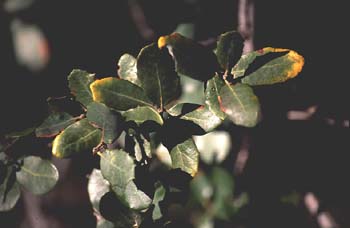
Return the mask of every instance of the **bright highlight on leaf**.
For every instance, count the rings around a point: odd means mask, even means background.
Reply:
[[[163,120],[159,113],[155,110],[153,108],[146,106],[142,106],[144,107],[138,107],[134,109],[131,109],[123,113],[123,117],[124,116],[126,121],[133,121],[137,124],[140,125],[146,121],[153,121],[161,125],[163,125]]]

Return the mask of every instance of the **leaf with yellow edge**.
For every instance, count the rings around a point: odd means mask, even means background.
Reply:
[[[172,162],[172,168],[174,169],[179,168],[183,171],[188,173],[192,176],[193,176],[197,173],[198,169],[198,161],[199,153],[197,148],[192,138],[190,138],[184,142],[177,145],[172,149],[170,153]]]
[[[57,136],[53,142],[53,146],[52,151],[53,155],[59,158],[66,158],[79,153],[86,151],[90,151],[96,146],[100,143],[102,135],[101,130],[96,128],[89,124],[88,119],[83,119],[78,121],[68,127],[62,132]]]
[[[97,102],[103,103],[109,107],[121,111],[125,111],[132,108],[136,108],[138,106],[152,106],[152,102],[147,97],[142,89],[136,85],[126,80],[119,79],[111,77],[103,78],[104,79],[97,80],[90,85],[91,90],[93,95],[93,100]]]
[[[295,77],[299,74],[303,67],[304,63],[304,58],[296,52],[292,50],[288,49],[267,47],[262,49],[249,53],[243,56],[232,70],[232,74],[234,75],[234,78],[245,76],[242,80],[243,83],[254,86],[259,85],[265,85],[283,82],[287,80]],[[251,73],[247,74],[247,70],[250,65],[257,61],[257,57],[262,56],[269,54],[270,53],[281,54],[283,55],[271,60],[259,68],[255,71]]]

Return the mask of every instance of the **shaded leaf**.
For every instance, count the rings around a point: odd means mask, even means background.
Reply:
[[[16,204],[20,196],[20,191],[18,183],[15,181],[15,177],[14,173],[9,170],[8,169],[6,177],[4,181],[0,186],[0,211],[8,211],[12,209]]]
[[[262,49],[248,53],[241,58],[236,65],[232,68],[232,72],[231,72],[234,76],[234,78],[243,77],[241,76],[247,75],[244,79],[244,83],[252,85],[258,85],[271,84],[284,81],[294,77],[300,72],[304,64],[304,58],[293,50],[267,47]],[[280,54],[283,55],[271,60],[264,65],[259,68],[248,76],[246,72],[249,66],[255,62],[258,57],[262,56],[266,56],[272,53]]]
[[[6,154],[1,152],[0,153],[0,184],[1,186],[4,182],[7,176],[8,169],[6,165],[3,162],[1,158],[2,158],[3,155],[5,159]]]
[[[176,71],[179,73],[201,81],[205,81],[209,79],[213,76],[215,72],[218,68],[218,64],[217,59],[215,55],[212,51],[197,43],[192,40],[185,37],[177,33],[172,33],[171,35],[165,36],[160,37],[158,41],[158,47],[162,48],[166,46],[169,48],[170,53],[174,57],[176,66]]]
[[[186,114],[195,110],[201,106],[197,104],[183,103],[179,103],[175,105],[166,110],[170,115],[175,117],[178,116]]]
[[[78,101],[86,107],[93,101],[92,97],[92,93],[89,86],[94,80],[95,74],[92,74],[82,70],[76,69],[74,69],[70,74],[68,77],[69,86],[71,93],[75,96],[77,101]]]
[[[75,118],[69,114],[64,112],[59,112],[61,113],[53,113],[45,119],[43,123],[38,127],[35,130],[36,137],[52,137],[58,134],[68,126],[75,122],[77,118]]]
[[[195,25],[192,23],[181,23],[180,25],[179,23],[174,32],[178,33],[183,36],[187,38],[193,39],[194,37],[195,29]]]
[[[182,116],[181,119],[191,121],[196,124],[200,126],[204,131],[208,132],[213,130],[222,123],[222,120],[209,110],[208,106],[201,106],[195,110]]]
[[[57,136],[53,142],[52,154],[59,158],[66,158],[79,153],[86,151],[90,151],[96,146],[100,143],[102,135],[101,130],[97,129],[90,125],[87,119],[83,119],[77,122],[76,122],[68,127],[61,133]]]
[[[136,108],[138,106],[152,106],[151,101],[147,97],[142,89],[136,85],[126,80],[109,77],[110,78],[104,78],[96,81],[92,83],[90,87],[92,91],[94,101],[98,102],[103,103],[109,107],[117,110],[124,111],[132,108]]]
[[[158,133],[156,134],[158,135],[161,142],[170,151],[177,145],[183,143],[194,135],[202,135],[206,133],[201,127],[191,121],[186,120],[175,117],[170,116],[165,122]]]
[[[101,103],[95,102],[91,102],[87,108],[87,112],[86,116],[90,123],[97,126],[97,127],[102,129],[103,140],[105,143],[110,144],[116,139],[119,137],[123,129],[121,125],[122,125],[122,119],[120,114],[109,109],[108,107]]]
[[[253,92],[252,88],[247,85],[243,84],[227,85],[223,86],[220,92],[221,102],[220,104],[221,108],[235,124],[247,127],[253,127],[257,124],[258,120],[259,112],[260,108],[258,99]]]
[[[130,181],[127,185],[125,189],[125,191],[123,197],[128,207],[135,210],[141,210],[145,209],[149,207],[152,201],[145,193],[137,189],[137,187],[133,181]]]
[[[221,88],[225,85],[225,82],[217,75],[210,79],[207,83],[207,87],[205,93],[205,103],[208,107],[210,111],[211,111],[218,117],[222,120],[226,119],[226,115],[221,109],[219,101],[220,97],[220,92]]]
[[[162,110],[164,106],[179,97],[181,92],[180,79],[175,70],[175,66],[173,61],[169,53],[165,50],[158,49],[157,45],[154,43],[143,48],[140,52],[137,58],[137,69],[139,80],[141,81],[141,85],[147,95],[160,110]]]
[[[99,204],[102,197],[105,194],[110,191],[109,186],[110,188],[108,181],[104,179],[101,170],[95,169],[94,168],[92,172],[90,175],[87,188],[88,188],[88,190],[90,201],[93,207],[96,211],[99,211]]]
[[[39,157],[31,156],[27,156],[29,157],[24,158],[20,171],[16,173],[17,180],[24,188],[37,195],[40,194],[44,194],[50,191],[56,184],[58,180],[59,176],[57,168],[48,160],[44,160]]]
[[[184,142],[175,146],[171,151],[170,153],[172,161],[172,168],[179,168],[185,172],[189,173],[192,177],[193,176],[195,175],[198,169],[198,159],[199,153],[197,148],[192,138],[190,138]]]
[[[220,36],[217,43],[216,56],[217,54],[218,61],[222,68],[226,70],[231,70],[232,68],[237,62],[240,58],[242,54],[244,45],[244,40],[240,34],[236,31],[231,31],[225,33],[221,35]]]
[[[144,107],[138,107],[133,109],[129,109],[129,110],[124,112],[122,115],[125,117],[126,121],[133,121],[137,124],[140,125],[146,121],[153,121],[161,125],[163,125],[163,120],[159,113],[154,109],[150,107],[146,106],[142,106]]]
[[[5,137],[10,138],[19,138],[24,137],[29,135],[33,132],[35,131],[35,127],[31,127],[20,131],[12,132],[6,135]]]
[[[165,197],[166,191],[163,185],[159,182],[158,181],[155,185],[156,189],[154,195],[152,205],[153,203],[154,207],[152,214],[152,218],[153,220],[157,220],[161,218],[163,216],[161,212],[161,209],[159,204]]]
[[[137,73],[137,69],[136,65],[137,61],[136,58],[129,54],[123,54],[120,58],[118,62],[118,68],[119,66],[118,73],[118,74],[121,79],[127,80],[139,86],[141,86],[141,84],[138,78]]]
[[[140,214],[126,207],[118,198],[114,192],[108,192],[101,198],[100,203],[100,211],[102,216],[106,219],[110,221],[114,224],[116,228],[126,228],[137,227],[141,224],[142,218]]]
[[[100,163],[101,171],[103,176],[111,185],[113,189],[116,193],[119,196],[123,195],[126,187],[128,183],[134,179],[135,175],[135,166],[133,158],[126,153],[125,151],[121,150],[107,150],[104,152],[99,154],[101,158]]]

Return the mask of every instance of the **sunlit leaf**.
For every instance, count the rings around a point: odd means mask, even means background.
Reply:
[[[120,228],[118,227],[117,227],[111,222],[102,218],[99,218],[97,222],[96,228]]]
[[[142,89],[136,85],[126,80],[109,77],[110,78],[105,78],[98,80],[91,84],[90,88],[91,88],[93,95],[93,100],[97,102],[103,103],[109,107],[117,110],[124,111],[132,108],[136,108],[138,106],[152,106],[152,104]]]
[[[180,81],[179,77],[175,71],[175,67],[174,62],[169,54],[166,50],[159,49],[155,43],[154,43],[143,48],[137,58],[137,70],[139,79],[142,87],[147,95],[160,110],[166,105],[175,99],[179,97],[181,90]]]
[[[162,215],[159,203],[165,198],[166,191],[163,185],[159,182],[157,182],[155,186],[156,188],[154,195],[152,205],[153,203],[154,207],[152,214],[152,218],[153,220],[157,220],[161,218],[164,215]]]
[[[233,85],[224,85],[220,91],[221,102],[220,104],[221,108],[227,115],[231,121],[237,125],[248,127],[253,127],[257,124],[258,120],[260,107],[258,99],[253,92],[252,88],[250,86],[243,84],[237,84]]]
[[[144,106],[142,107],[138,107],[133,109],[129,109],[129,110],[123,113],[123,117],[124,116],[126,121],[133,121],[137,124],[139,125],[145,122],[146,121],[153,121],[161,125],[163,124],[163,120],[159,113],[153,108],[148,106]]]
[[[187,38],[183,36],[178,33],[174,33],[167,36],[163,36],[159,38],[158,43],[158,47],[162,48],[166,46],[169,48],[169,52],[173,55],[176,65],[176,71],[181,74],[185,75],[198,80],[205,81],[209,79],[213,76],[215,72],[218,68],[218,64],[217,59],[215,55],[212,51],[197,43],[192,40]]]
[[[136,62],[137,62],[136,58],[129,54],[123,54],[120,58],[118,62],[118,68],[119,66],[118,73],[119,77],[122,79],[127,80],[139,86],[141,85],[137,75],[137,71]]]
[[[181,119],[191,121],[196,124],[200,126],[203,130],[207,132],[211,131],[221,124],[222,120],[218,117],[210,110],[209,110],[208,106],[201,106],[195,110],[182,116]]]
[[[216,75],[211,79],[207,82],[207,87],[205,91],[205,103],[208,107],[210,111],[211,111],[218,117],[223,120],[226,118],[226,115],[221,109],[219,101],[220,97],[220,92],[221,88],[225,85],[225,82],[220,78]]]
[[[82,70],[76,69],[74,69],[70,74],[68,77],[69,86],[71,93],[75,96],[77,101],[78,101],[86,107],[93,101],[92,97],[92,93],[89,86],[94,80],[95,74],[92,74]]]
[[[108,181],[103,178],[101,171],[97,169],[93,169],[92,173],[90,175],[88,183],[88,190],[90,201],[93,207],[96,211],[99,211],[99,204],[101,199],[103,195],[109,191],[109,185]]]
[[[101,130],[97,129],[90,125],[87,119],[83,119],[77,122],[76,122],[68,127],[61,133],[57,136],[53,142],[53,146],[52,151],[53,155],[59,158],[64,158],[86,151],[90,151],[96,146],[100,143],[102,135]]]
[[[100,163],[101,171],[103,176],[111,185],[113,189],[116,193],[119,196],[123,195],[126,187],[128,183],[134,179],[135,175],[135,169],[134,171],[135,166],[133,158],[128,155],[128,153],[122,150],[107,150],[104,152],[99,154],[101,158]]]
[[[44,194],[50,191],[56,184],[58,180],[59,176],[57,168],[48,160],[44,160],[39,157],[30,156],[25,158],[24,159],[20,171],[16,173],[17,181],[26,189],[36,195],[40,194]]]
[[[101,103],[95,102],[91,102],[87,108],[87,113],[86,115],[89,122],[98,127],[102,129],[103,141],[108,144],[110,144],[116,139],[119,137],[122,131],[122,121],[121,116],[120,114],[109,109],[108,107]]]
[[[296,52],[292,50],[287,49],[266,47],[262,49],[249,53],[243,56],[239,61],[235,67],[233,67],[232,72],[235,78],[240,77],[246,75],[242,80],[242,82],[251,85],[264,85],[277,83],[282,82],[295,77],[299,74],[303,67],[304,63],[304,58]],[[265,56],[272,53],[283,55],[278,57],[271,60],[257,69],[253,72],[248,75],[247,76],[246,71],[251,64],[254,64],[258,57]]]
[[[61,112],[57,113],[53,113],[48,117],[47,117],[41,125],[35,129],[36,138],[37,137],[52,137],[58,134],[67,127],[76,121],[76,118],[75,118],[69,114],[64,112]]]
[[[193,176],[195,175],[198,169],[198,161],[199,153],[197,148],[192,138],[190,138],[184,142],[175,146],[171,151],[170,153],[172,161],[172,168],[179,168],[183,171],[188,173]]]
[[[125,191],[123,197],[129,208],[136,210],[141,210],[145,209],[149,207],[152,201],[145,193],[137,189],[137,187],[133,181],[130,181],[127,185],[125,189]]]
[[[141,134],[139,138],[137,140],[135,136],[134,138],[135,146],[134,145],[135,157],[138,162],[140,162],[141,161],[143,157],[143,153],[145,153],[146,156],[150,158],[152,157],[152,150],[150,141],[149,141]]]
[[[240,34],[241,33],[239,33],[235,31],[231,31],[225,33],[221,35],[220,36],[217,43],[216,56],[217,54],[218,61],[223,69],[228,70],[232,69],[232,68],[237,62],[240,58],[243,52],[244,40]]]

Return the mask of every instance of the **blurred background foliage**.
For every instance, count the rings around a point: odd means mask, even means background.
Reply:
[[[306,64],[300,76],[284,84],[256,88],[262,107],[263,120],[254,130],[235,126],[222,126],[222,130],[229,133],[230,142],[229,153],[222,161],[221,167],[234,176],[235,192],[249,194],[249,202],[235,218],[233,223],[219,222],[216,227],[350,227],[350,221],[347,216],[350,212],[349,188],[347,184],[349,169],[347,155],[349,148],[349,91],[347,81],[347,58],[339,56],[347,47],[347,38],[343,31],[347,28],[343,3],[268,0],[264,1],[206,0],[156,0],[152,1],[138,0],[106,0],[102,1],[64,0],[59,1],[37,0],[0,0],[0,42],[1,78],[0,99],[1,103],[0,134],[33,126],[41,122],[47,114],[47,98],[68,95],[66,77],[73,68],[84,69],[101,77],[117,75],[117,61],[123,53],[137,54],[141,47],[174,30],[188,32],[195,39],[206,45],[214,47],[217,36],[223,32],[241,27],[239,21],[240,3],[245,2],[254,5],[253,44],[256,49],[268,46],[288,48],[298,51],[305,57]],[[96,223],[88,197],[86,176],[97,163],[95,158],[87,157],[82,160],[54,160],[60,171],[60,182],[54,191],[40,198],[26,193],[12,212],[0,213],[0,225],[6,227],[63,227],[95,227]],[[24,146],[20,149],[41,151],[49,153],[45,143],[32,148]],[[196,192],[196,186],[205,183],[206,179],[199,175],[191,188]],[[201,215],[203,204],[195,208]],[[207,220],[202,227],[211,227]],[[199,198],[201,203],[206,201]]]

